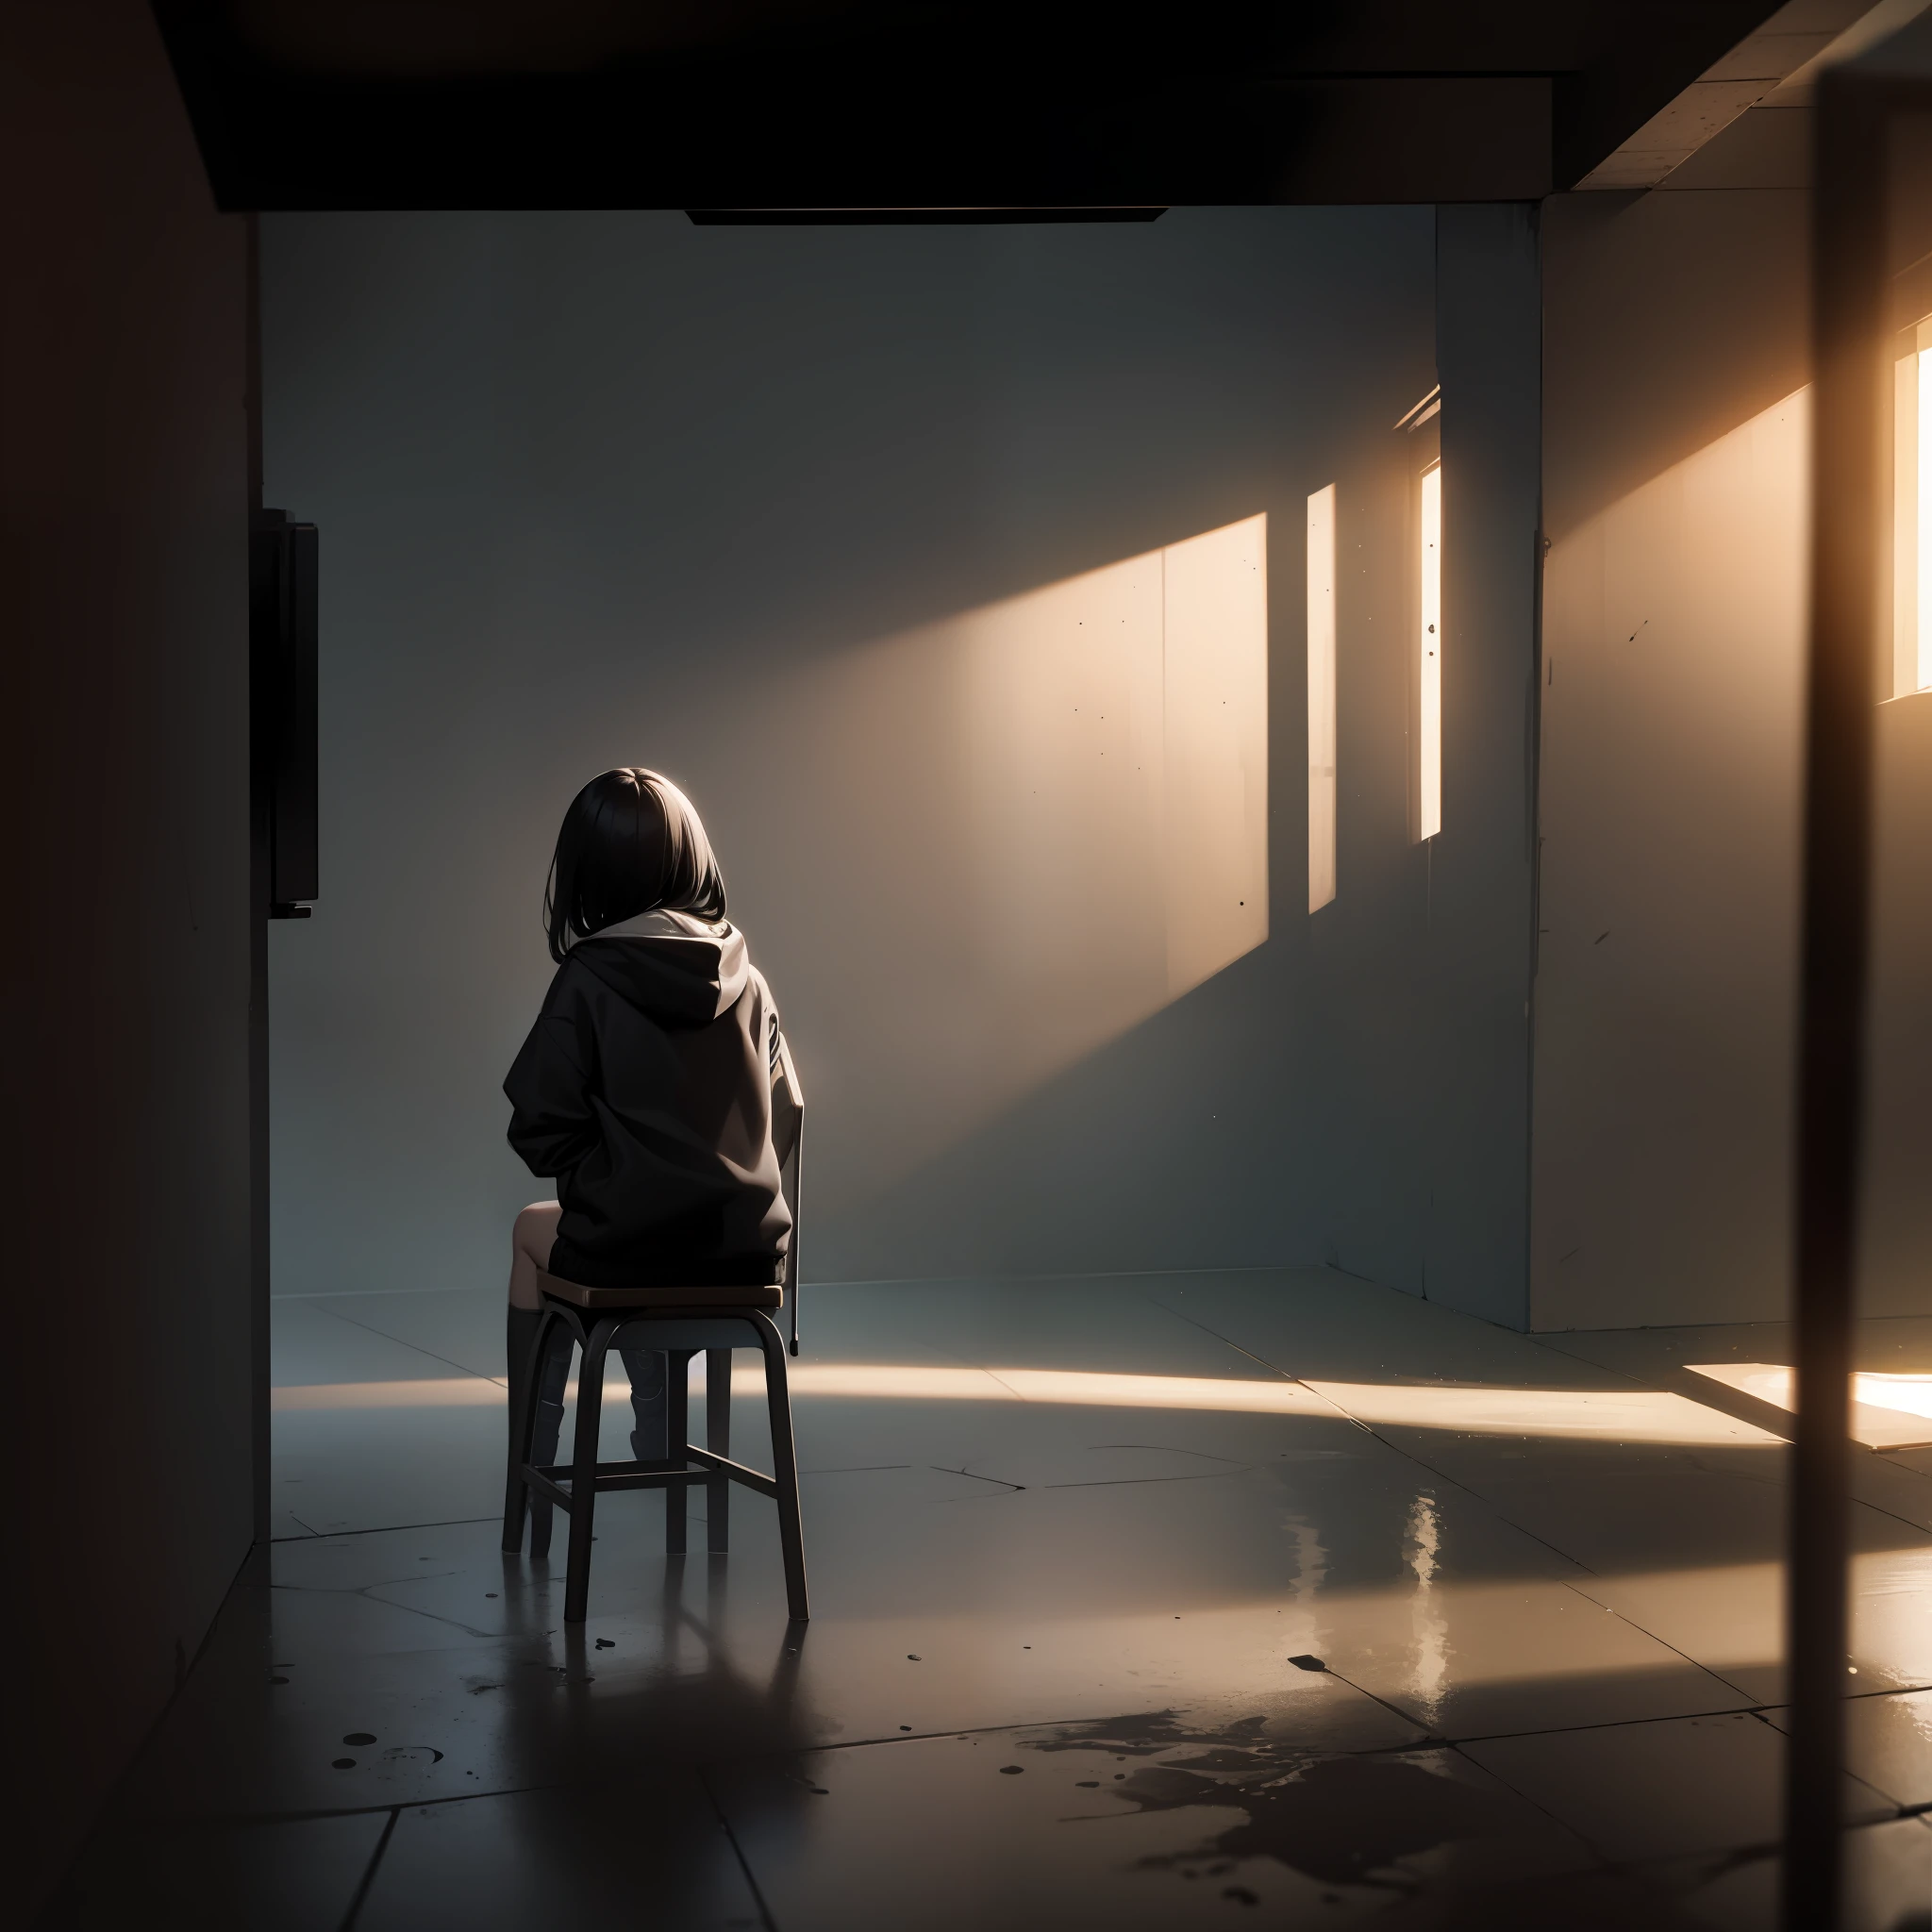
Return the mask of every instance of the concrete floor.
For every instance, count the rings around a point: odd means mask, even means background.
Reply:
[[[322,1296],[276,1305],[276,1542],[250,1565],[177,1699],[46,1921],[59,1926],[190,1923],[292,1931],[610,1923],[803,1932],[1244,1925],[1771,1927],[1779,1757],[1780,1413],[1689,1374],[1685,1362],[1790,1360],[1776,1327],[1524,1338],[1325,1271],[808,1289],[795,1402],[814,1621],[787,1628],[771,1506],[740,1493],[730,1557],[664,1557],[658,1495],[602,1501],[589,1624],[561,1626],[563,1529],[548,1565],[500,1554],[502,1315],[495,1292]],[[1898,1932],[1932,1920],[1932,1452],[1857,1453],[1855,1774],[1846,1785],[1859,1929]],[[1868,1324],[1865,1368],[1932,1370],[1931,1321]],[[740,1357],[737,1455],[762,1460],[753,1356]]]

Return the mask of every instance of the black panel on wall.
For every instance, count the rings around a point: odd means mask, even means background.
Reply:
[[[317,745],[318,534],[314,525],[291,522],[285,511],[264,508],[252,518],[250,554],[250,633],[255,758],[268,805],[271,918],[306,918],[319,892]]]

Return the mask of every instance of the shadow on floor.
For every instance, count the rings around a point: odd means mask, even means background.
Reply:
[[[561,1565],[500,1553],[500,1307],[460,1295],[320,1297],[280,1309],[278,1455],[285,1539],[255,1554],[187,1683],[42,1923],[51,1926],[491,1927],[640,1910],[678,1928],[1162,1928],[1229,1924],[1769,1928],[1774,1921],[1782,1443],[1748,1418],[1688,1398],[1656,1364],[1574,1336],[1549,1344],[1317,1272],[815,1290],[796,1406],[815,1620],[788,1626],[769,1507],[741,1503],[728,1557],[664,1556],[658,1497],[618,1496],[600,1508],[590,1622],[561,1625]],[[1932,1869],[1932,1474],[1894,1460],[1861,1493],[1852,1772],[1845,1786],[1861,1932],[1923,1929]]]

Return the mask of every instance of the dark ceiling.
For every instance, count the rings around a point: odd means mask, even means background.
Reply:
[[[1062,207],[1531,198],[1573,184],[1774,10],[1771,0],[1205,0],[1188,6],[1001,0],[155,0],[220,202],[231,208]]]

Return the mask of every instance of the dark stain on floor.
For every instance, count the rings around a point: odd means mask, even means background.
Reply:
[[[1401,1860],[1452,1840],[1497,1835],[1521,1829],[1521,1808],[1478,1786],[1439,1774],[1408,1757],[1390,1753],[1318,1757],[1289,1740],[1266,1736],[1269,1720],[1260,1715],[1200,1728],[1171,1710],[1058,1726],[1023,1740],[1023,1748],[1043,1752],[1108,1749],[1124,1760],[1156,1758],[1121,1776],[1108,1794],[1147,1813],[1208,1807],[1239,1809],[1245,1820],[1188,1851],[1143,1859],[1148,1868],[1190,1868],[1208,1860],[1270,1858],[1323,1883],[1409,1891],[1415,1883],[1395,1870]]]

